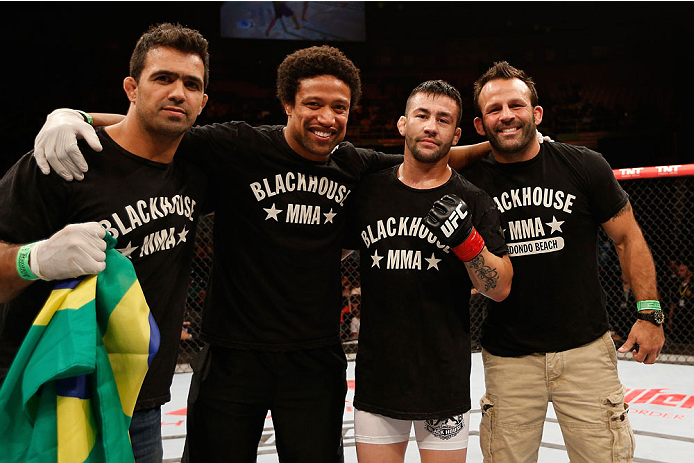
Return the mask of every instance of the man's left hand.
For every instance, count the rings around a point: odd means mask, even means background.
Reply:
[[[632,350],[633,357],[636,361],[648,364],[652,364],[656,362],[665,341],[663,327],[644,320],[637,320],[630,331],[628,338],[624,344],[617,351],[621,353],[626,353]],[[638,343],[638,350],[634,347]]]

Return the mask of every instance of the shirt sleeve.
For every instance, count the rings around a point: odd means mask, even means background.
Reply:
[[[473,224],[484,240],[488,250],[495,255],[500,256],[507,254],[507,247],[502,232],[500,214],[494,203],[488,194],[482,190],[475,191],[475,208],[473,211]]]
[[[47,238],[64,226],[61,218],[66,216],[70,201],[72,182],[67,182],[52,171],[47,177],[41,173],[33,158],[33,152],[29,152],[22,157],[5,175],[0,181],[0,239],[10,243],[21,244]]]
[[[226,122],[192,127],[187,131],[177,152],[177,156],[179,155],[188,161],[195,164],[208,173],[223,168],[224,160],[234,152],[238,145],[240,123],[236,122]]]
[[[598,223],[603,223],[607,221],[611,218],[625,206],[628,200],[628,195],[619,184],[615,177],[609,164],[602,155],[596,152],[587,150],[583,164],[587,172],[588,182],[587,192],[593,215]]]
[[[358,150],[362,156],[362,157],[366,159],[366,173],[374,173],[401,163],[403,162],[403,155],[399,154],[391,154],[360,148]]]

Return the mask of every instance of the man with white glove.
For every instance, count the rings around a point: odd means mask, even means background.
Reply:
[[[105,229],[96,222],[78,224],[70,224],[47,239],[24,245],[16,245],[0,242],[0,302],[5,302],[11,299],[35,279],[50,281],[76,277],[87,274],[97,274],[104,270],[106,242],[104,241]]]
[[[37,160],[54,157],[55,153],[45,151],[43,146],[69,145],[66,164],[70,167],[58,175],[46,172],[47,164],[37,166],[31,152],[22,157],[0,181],[0,378],[2,382],[32,322],[54,285],[54,280],[101,272],[105,267],[106,232],[117,240],[116,249],[130,258],[161,336],[160,349],[152,361],[139,393],[130,427],[130,436],[136,463],[161,463],[163,456],[161,437],[161,405],[170,399],[170,386],[176,363],[198,218],[204,209],[207,193],[206,175],[181,154],[187,149],[180,146],[181,139],[205,106],[209,71],[207,41],[196,31],[172,24],[162,24],[152,28],[140,37],[130,60],[130,75],[123,80],[123,88],[129,101],[127,116],[118,116],[108,128],[94,131],[86,114],[71,110],[57,110],[49,117],[70,130],[61,132],[44,129],[37,138]],[[82,176],[88,162],[90,175]],[[65,182],[74,178],[83,180],[79,182]],[[83,138],[78,147],[75,137]]]
[[[63,146],[67,145],[66,151],[61,151],[61,160],[59,164],[67,166],[56,171],[60,176],[69,181],[73,179],[73,172],[79,181],[83,179],[82,173],[87,171],[88,167],[78,148],[76,140],[72,137],[73,133],[77,138],[85,140],[94,151],[101,152],[103,148],[92,126],[75,110],[61,108],[54,111],[47,117],[61,126],[63,130],[44,126],[36,137],[35,144],[35,157],[38,165],[42,172],[47,175],[50,171],[49,162],[59,165],[53,159],[57,159],[57,153],[43,147]]]

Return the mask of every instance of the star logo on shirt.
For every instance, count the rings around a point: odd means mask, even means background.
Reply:
[[[178,232],[179,240],[177,244],[180,244],[181,242],[185,242],[187,241],[186,237],[189,232],[188,229],[187,231],[185,225],[184,228],[179,234]]]
[[[133,247],[130,240],[125,248],[117,249],[115,249],[125,256],[131,258],[131,256],[132,252],[136,250],[139,246],[138,246]]]
[[[264,209],[267,213],[268,214],[265,220],[273,219],[277,222],[278,222],[278,218],[277,217],[279,213],[283,211],[283,210],[276,209],[275,204],[276,203],[273,203],[271,208],[264,208]]]
[[[327,222],[333,223],[333,218],[338,214],[333,212],[332,207],[329,212],[330,213],[323,213],[323,214],[325,217],[325,222],[323,223],[329,223]]]
[[[435,253],[432,252],[432,254],[430,258],[426,258],[424,259],[428,264],[427,270],[434,268],[438,271],[439,270],[438,265],[438,264],[443,259],[438,259],[435,257]]]
[[[556,217],[554,215],[553,217],[553,221],[545,224],[548,225],[551,229],[551,233],[549,234],[553,234],[556,231],[563,232],[562,228],[561,230],[561,225],[565,222],[563,221],[557,221]]]
[[[373,261],[372,264],[372,268],[375,266],[379,268],[380,270],[380,261],[385,257],[383,256],[379,256],[377,250],[376,250],[374,254],[371,257]]]

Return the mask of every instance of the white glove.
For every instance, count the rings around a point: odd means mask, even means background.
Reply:
[[[539,143],[541,144],[545,141],[549,142],[553,142],[555,141],[548,136],[543,136],[543,134],[537,130],[536,131],[536,136]]]
[[[107,246],[104,238],[106,231],[102,226],[95,222],[75,224],[69,225],[57,232],[47,240],[39,241],[32,247],[29,258],[29,265],[32,272],[42,280],[56,280],[76,277],[87,274],[97,274],[105,269],[105,251]]]
[[[37,164],[43,174],[48,175],[51,167],[65,180],[70,181],[74,178],[81,181],[84,177],[83,173],[88,170],[87,164],[77,145],[77,139],[85,139],[91,148],[95,151],[101,151],[102,147],[94,129],[82,116],[78,111],[66,108],[60,108],[48,115],[46,122],[41,129],[35,140],[34,149],[34,157]]]

